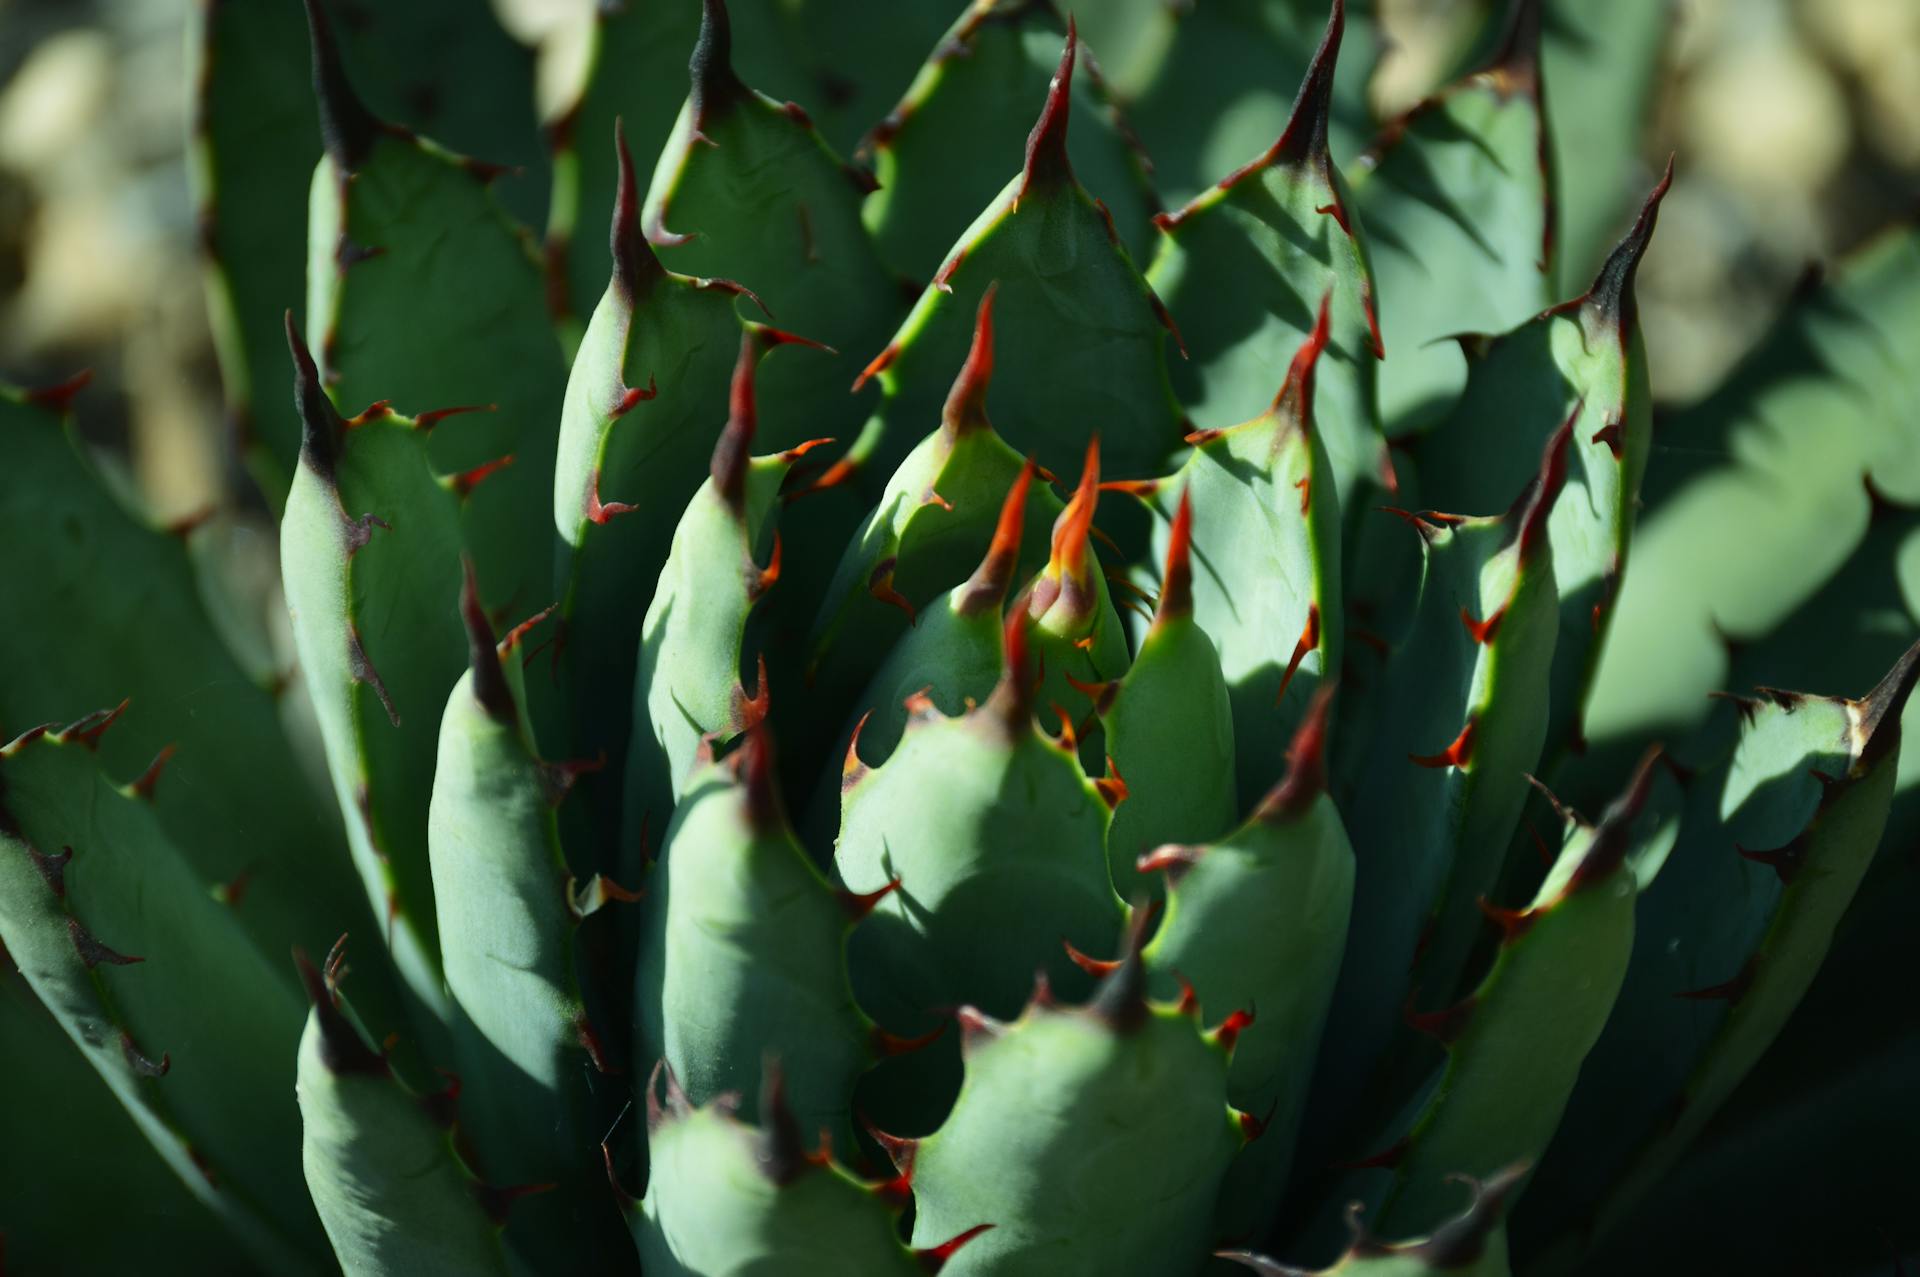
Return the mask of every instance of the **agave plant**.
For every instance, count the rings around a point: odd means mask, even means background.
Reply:
[[[1472,72],[1376,130],[1365,112],[1371,13],[1314,0],[1104,0],[1072,19],[1044,0],[650,0],[600,12],[573,97],[536,143],[526,58],[471,5],[204,0],[197,18],[196,170],[211,303],[237,450],[278,522],[280,638],[220,565],[243,518],[154,526],[72,428],[78,383],[0,396],[0,517],[11,618],[0,634],[0,934],[7,1043],[0,1228],[20,1271],[506,1272],[1188,1274],[1231,1259],[1264,1274],[1784,1272],[1872,1263],[1919,1242],[1910,1186],[1854,1154],[1912,1126],[1917,1028],[1883,973],[1912,955],[1911,809],[1899,727],[1914,681],[1920,236],[1893,230],[1806,292],[1724,389],[1655,427],[1634,286],[1673,167],[1633,214],[1617,204],[1662,26],[1659,4],[1513,3]],[[1824,688],[1706,698],[1716,682]],[[520,223],[552,189],[544,245]]]

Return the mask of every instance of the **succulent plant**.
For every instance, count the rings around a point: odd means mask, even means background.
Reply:
[[[1844,1171],[1910,1109],[1917,1026],[1886,1011],[1888,963],[1912,958],[1913,779],[1899,736],[1920,663],[1914,565],[1920,232],[1897,227],[1797,300],[1754,362],[1656,431],[1634,286],[1673,168],[1630,213],[1633,130],[1658,49],[1658,4],[1626,3],[1603,41],[1576,3],[1514,0],[1473,71],[1376,129],[1364,93],[1375,15],[1355,0],[1106,0],[1070,17],[1046,0],[638,0],[598,11],[578,81],[537,149],[527,60],[477,5],[202,0],[194,168],[235,445],[276,521],[285,622],[278,649],[210,546],[225,519],[155,527],[74,428],[76,383],[0,394],[0,523],[12,620],[0,630],[0,809],[1,1235],[21,1271],[760,1274],[971,1273],[1588,1273],[1864,1267],[1920,1242],[1899,1184]],[[544,243],[522,224],[552,186]],[[1758,693],[1702,698],[1724,674]]]

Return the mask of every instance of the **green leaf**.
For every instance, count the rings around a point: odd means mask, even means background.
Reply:
[[[1454,1199],[1453,1175],[1488,1177],[1509,1164],[1536,1165],[1554,1133],[1583,1064],[1613,1010],[1633,950],[1637,878],[1628,857],[1652,781],[1655,756],[1647,755],[1624,793],[1593,826],[1575,823],[1547,879],[1526,909],[1494,913],[1503,935],[1491,968],[1468,999],[1419,1020],[1445,1043],[1448,1059],[1435,1091],[1413,1123],[1404,1154],[1396,1161],[1376,1225],[1397,1233],[1422,1233],[1443,1225]]]
[[[704,750],[749,728],[765,716],[769,688],[762,657],[750,697],[744,687],[749,618],[778,579],[781,563],[765,545],[778,542],[779,494],[794,455],[748,456],[756,431],[755,366],[761,349],[757,337],[742,337],[734,378],[733,411],[713,453],[712,474],[687,503],[674,533],[673,545],[641,627],[638,665],[631,702],[632,725],[625,777],[623,871],[636,870],[647,832],[664,829]]]
[[[1382,664],[1349,671],[1349,684],[1364,681],[1365,697],[1342,726],[1354,747],[1337,787],[1358,861],[1354,920],[1323,1056],[1322,1087],[1330,1120],[1346,1111],[1378,1068],[1387,1109],[1405,1098],[1414,1062],[1407,1052],[1390,1052],[1403,1002],[1411,989],[1450,990],[1478,932],[1477,898],[1491,888],[1526,793],[1525,776],[1537,763],[1546,725],[1545,697],[1555,621],[1555,566],[1546,527],[1564,481],[1570,433],[1565,427],[1549,442],[1537,472],[1504,516],[1476,518],[1405,516],[1422,542],[1425,563],[1412,629]]]
[[[723,3],[708,3],[692,64],[692,91],[661,154],[642,211],[642,223],[664,266],[693,276],[738,278],[785,328],[840,351],[863,352],[882,345],[904,309],[860,216],[866,176],[849,169],[822,139],[805,113],[752,90],[734,71],[730,24]],[[852,439],[868,408],[845,393],[852,372],[841,359],[784,360],[766,370],[761,438],[774,451],[824,436]]]
[[[1881,838],[1898,770],[1899,722],[1920,664],[1920,647],[1911,648],[1872,692],[1858,701],[1773,692],[1767,702],[1740,702],[1741,735],[1728,760],[1694,777],[1677,843],[1647,899],[1648,911],[1613,1026],[1596,1047],[1591,1081],[1577,1092],[1566,1121],[1566,1149],[1579,1148],[1578,1158],[1555,1156],[1542,1171],[1542,1185],[1588,1238],[1608,1232],[1690,1145],[1771,1043],[1812,982]],[[1640,1061],[1630,1093],[1617,1094],[1625,1055]],[[1668,1044],[1657,1065],[1642,1058],[1649,1039]]]
[[[859,1181],[839,1163],[812,1153],[804,1142],[809,1134],[785,1102],[776,1065],[769,1065],[757,1129],[737,1119],[738,1097],[720,1097],[695,1110],[670,1070],[665,1081],[668,1105],[660,1105],[660,1068],[646,1083],[647,1122],[652,1171],[645,1201],[625,1205],[648,1277],[697,1277],[713,1273],[776,1272],[801,1277],[832,1277],[853,1272],[881,1277],[907,1277],[934,1268],[950,1247],[917,1256],[899,1240],[895,1215],[906,1203],[891,1185]]]
[[[461,558],[458,497],[430,468],[424,424],[378,405],[348,424],[322,392],[319,374],[289,316],[285,322],[306,436],[281,525],[280,554],[285,594],[303,679],[312,700],[353,858],[401,973],[429,1010],[445,1010],[426,833],[438,721],[450,689],[461,674],[464,640],[456,607]]]
[[[142,779],[139,789],[203,893],[224,890],[235,903],[234,915],[254,948],[277,966],[290,943],[326,944],[341,932],[375,925],[341,851],[340,825],[284,734],[278,693],[244,670],[209,615],[188,547],[192,529],[165,530],[115,499],[69,420],[56,416],[60,395],[22,393],[0,385],[0,431],[7,461],[0,469],[0,542],[35,549],[0,560],[0,592],[21,622],[0,627],[0,662],[17,675],[0,680],[0,723],[8,733],[127,702],[116,730],[99,740],[102,762],[113,776]],[[380,980],[369,965],[369,996]],[[383,1014],[392,1011],[390,989],[381,1004]]]
[[[1540,0],[1520,0],[1500,50],[1477,72],[1440,90],[1390,123],[1349,172],[1380,292],[1380,324],[1384,342],[1394,355],[1379,368],[1382,421],[1390,436],[1419,430],[1444,417],[1467,382],[1461,351],[1445,339],[1465,332],[1502,332],[1547,308],[1553,298],[1554,202],[1540,70]]]
[[[1595,671],[1629,561],[1640,490],[1653,435],[1651,395],[1633,285],[1672,174],[1669,170],[1586,293],[1498,337],[1462,339],[1468,354],[1468,385],[1451,413],[1413,446],[1423,500],[1443,509],[1472,512],[1493,508],[1526,474],[1529,456],[1557,428],[1571,431],[1566,497],[1556,504],[1547,525],[1560,597],[1558,631],[1554,647],[1547,757],[1580,747]]]
[[[168,1277],[228,1269],[240,1263],[232,1239],[147,1142],[140,1129],[15,972],[0,973],[0,1040],[6,1041],[9,1085],[0,1089],[0,1142],[9,1152],[0,1165],[0,1226],[6,1230],[8,1259],[23,1271],[140,1271]],[[66,1226],[73,1204],[102,1188],[101,1166],[111,1166],[111,1194],[116,1227],[74,1228]],[[75,1148],[90,1151],[86,1160],[72,1157]]]
[[[915,282],[935,274],[944,253],[965,230],[968,214],[992,200],[1002,182],[1006,161],[1020,152],[1031,123],[1027,104],[1046,95],[1064,25],[1051,7],[1018,0],[972,0],[940,41],[903,99],[868,133],[859,153],[872,164],[879,187],[866,201],[863,214],[889,267]],[[1076,175],[1112,214],[1121,241],[1138,260],[1146,260],[1156,234],[1150,219],[1159,208],[1144,160],[1091,60],[1071,87],[1077,124],[1068,135],[1068,153]]]
[[[168,838],[146,802],[113,786],[100,773],[88,747],[111,718],[103,712],[57,730],[34,729],[0,750],[0,946],[180,1180],[223,1221],[252,1255],[272,1271],[306,1271],[316,1237],[298,1173],[296,1116],[281,1075],[261,1064],[286,1059],[297,1041],[300,1008],[292,983],[252,947],[232,909],[212,896]]]
[[[277,390],[281,383],[281,315],[302,293],[300,241],[287,230],[304,218],[312,165],[319,148],[318,119],[308,73],[308,30],[292,0],[210,0],[188,8],[188,84],[195,86],[190,174],[197,203],[208,299],[230,426],[255,482],[275,507],[282,501],[300,446],[299,420]],[[533,119],[532,54],[511,41],[486,7],[459,0],[413,0],[405,5],[357,5],[341,33],[346,55],[378,114],[518,170],[503,177],[502,193],[521,216],[537,215],[546,180]]]
[[[559,413],[566,375],[558,340],[547,318],[540,270],[526,233],[503,212],[489,190],[491,170],[378,120],[355,95],[324,28],[316,26],[316,81],[328,150],[314,172],[308,215],[307,322],[330,396],[353,410],[374,401],[393,402],[415,416],[475,405],[488,409],[435,434],[429,453],[440,472],[472,474],[509,456],[513,462],[474,491],[462,514],[463,537],[478,567],[483,594],[495,608],[525,613],[551,602],[554,542],[545,529]]]
[[[583,758],[607,757],[604,771],[585,779],[601,841],[610,847],[621,831],[619,804],[634,717],[634,684],[645,619],[660,587],[677,526],[704,481],[728,416],[730,385],[745,342],[758,354],[788,339],[776,330],[741,320],[735,309],[739,286],[666,272],[639,232],[639,197],[623,135],[615,145],[622,189],[611,229],[612,275],[576,354],[561,413],[552,516],[567,547],[561,570],[560,621],[564,634],[556,659],[571,689],[569,745]],[[612,867],[619,858],[603,849],[602,863]]]
[[[1328,10],[1327,0],[1204,0],[1198,3],[1166,3],[1162,0],[1109,0],[1084,14],[1086,33],[1153,161],[1156,179],[1171,199],[1192,200],[1217,174],[1232,169],[1267,145],[1285,119],[1287,89],[1308,73]],[[1331,130],[1335,151],[1344,161],[1372,129],[1365,96],[1373,60],[1372,4],[1354,0],[1355,58],[1333,87]],[[1334,0],[1333,21],[1344,23],[1348,6]]]
[[[461,1162],[446,1111],[453,1094],[418,1097],[393,1075],[386,1059],[367,1044],[339,1002],[333,962],[324,975],[297,954],[312,1006],[299,1045],[295,1088],[304,1132],[302,1154],[307,1186],[345,1277],[400,1277],[404,1274],[504,1276],[509,1270],[490,1209],[503,1213],[514,1192],[487,1188]]]
[[[1920,504],[1920,448],[1911,424],[1920,418],[1920,373],[1900,353],[1907,334],[1920,329],[1920,233],[1909,227],[1879,236],[1836,268],[1830,280],[1798,298],[1766,340],[1714,394],[1663,422],[1650,476],[1647,514],[1593,692],[1589,734],[1597,740],[1696,725],[1705,712],[1704,695],[1727,679],[1725,658],[1716,629],[1748,641],[1762,637],[1803,606],[1859,546],[1872,503],[1860,480],[1869,475],[1877,493],[1902,504]]]
[[[1325,785],[1326,714],[1331,691],[1321,692],[1295,740],[1290,771],[1240,828],[1205,844],[1160,847],[1139,862],[1166,875],[1166,915],[1143,955],[1155,993],[1174,997],[1189,980],[1203,1019],[1223,1019],[1238,1010],[1251,1010],[1254,1019],[1239,1030],[1228,1075],[1227,1099],[1240,1111],[1259,1116],[1264,1129],[1234,1160],[1215,1216],[1220,1236],[1248,1236],[1266,1227],[1281,1200],[1347,935],[1354,877],[1353,852]]]
[[[1045,999],[1028,1004],[1014,1023],[999,1024],[971,1010],[963,1016],[966,1081],[952,1111],[936,1132],[914,1143],[915,1243],[930,1244],[986,1221],[993,1225],[955,1256],[945,1273],[1033,1275],[1056,1272],[1062,1254],[1093,1272],[1179,1272],[1192,1267],[1210,1236],[1214,1196],[1243,1135],[1225,1097],[1229,1047],[1202,1031],[1191,1008],[1145,1003],[1137,948],[1086,1007],[1058,1008]]]
[[[1071,36],[1028,145],[1025,165],[960,239],[893,339],[863,372],[857,386],[877,376],[885,396],[852,458],[875,476],[890,472],[934,417],[951,375],[967,353],[973,309],[991,285],[998,285],[995,319],[1000,328],[999,354],[987,402],[994,420],[1012,446],[1031,452],[1043,469],[1072,474],[1096,425],[1111,472],[1131,478],[1158,473],[1185,431],[1167,374],[1168,319],[1153,291],[1136,271],[1107,217],[1074,178],[1065,146],[1076,46]]]
[[[1204,422],[1229,423],[1251,418],[1277,394],[1297,349],[1310,338],[1322,298],[1332,298],[1326,365],[1319,370],[1318,417],[1341,507],[1351,522],[1368,501],[1362,494],[1395,485],[1378,419],[1375,360],[1382,358],[1367,249],[1347,211],[1352,201],[1327,149],[1334,71],[1344,28],[1338,5],[1303,80],[1291,115],[1277,141],[1185,206],[1158,219],[1166,235],[1148,277],[1189,339],[1192,360],[1173,369],[1179,399]]]
[[[812,1138],[825,1130],[840,1144],[852,1138],[851,1104],[854,1081],[873,1060],[871,1025],[854,1001],[847,974],[847,936],[865,903],[831,888],[791,833],[775,791],[770,732],[756,726],[730,755],[695,769],[647,884],[635,982],[634,1024],[642,1055],[660,1058],[699,1103],[731,1093],[751,1107],[764,1103],[760,1066],[765,1058],[779,1059],[799,1129]]]
[[[1283,750],[1318,688],[1338,678],[1345,618],[1341,595],[1340,506],[1320,425],[1317,373],[1328,335],[1328,306],[1323,300],[1319,320],[1295,354],[1280,388],[1263,412],[1233,427],[1196,433],[1181,469],[1163,483],[1137,485],[1154,507],[1156,548],[1170,549],[1172,515],[1181,500],[1192,501],[1192,616],[1217,651],[1233,714],[1236,812],[1249,811],[1281,769]]]
[[[1579,0],[1546,0],[1543,74],[1553,101],[1549,121],[1554,169],[1563,208],[1557,291],[1564,295],[1590,277],[1601,261],[1613,228],[1631,205],[1641,174],[1644,137],[1676,19],[1669,0],[1624,0],[1602,12]]]

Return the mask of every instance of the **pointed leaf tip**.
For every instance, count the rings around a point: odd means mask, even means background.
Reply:
[[[462,556],[463,580],[459,605],[468,638],[472,693],[488,716],[498,722],[510,723],[516,720],[516,707],[506,681],[494,634],[478,593],[475,571],[471,558]]]
[[[613,265],[613,284],[622,290],[629,301],[638,296],[644,282],[661,277],[665,272],[640,227],[639,214],[640,196],[630,150],[625,136],[623,118],[615,117],[615,138],[618,179],[616,199],[610,227],[609,244]]]
[[[1080,481],[1066,507],[1056,521],[1052,533],[1048,576],[1057,578],[1063,591],[1069,578],[1079,584],[1079,578],[1085,575],[1094,515],[1098,503],[1100,463],[1099,438],[1096,433],[1089,441]],[[1036,616],[1052,604],[1052,597],[1041,598],[1037,594],[1031,612]]]
[[[1192,578],[1191,555],[1192,521],[1191,488],[1183,487],[1180,500],[1171,526],[1161,588],[1156,607],[1154,624],[1158,626],[1162,621],[1188,616],[1192,613]]]
[[[1069,28],[1058,68],[1051,80],[1043,109],[1027,140],[1021,193],[1024,197],[1037,183],[1073,181],[1073,173],[1067,151],[1067,134],[1070,114],[1071,86],[1077,54],[1077,28],[1074,18],[1069,14]]]
[[[943,424],[956,434],[974,428],[987,426],[986,397],[992,375],[994,356],[992,315],[998,284],[997,280],[988,285],[978,305],[972,343],[968,356],[950,391],[942,412]]]
[[[1300,86],[1285,129],[1265,158],[1266,162],[1284,161],[1297,162],[1326,158],[1335,73],[1344,32],[1345,0],[1334,0],[1323,36]]]
[[[691,86],[690,107],[695,130],[699,129],[711,111],[724,109],[747,91],[731,65],[731,23],[725,0],[703,0],[701,26],[689,63]]]
[[[954,610],[963,616],[973,616],[1003,603],[1012,581],[1023,536],[1027,498],[1036,468],[1032,458],[1028,457],[1005,497],[988,551],[962,590]]]
[[[749,820],[755,829],[766,832],[782,829],[785,823],[774,767],[772,733],[763,715],[754,718],[744,733],[741,742],[730,757],[737,778],[745,790],[744,798]],[[766,689],[763,676],[760,695],[765,696]]]
[[[1507,517],[1512,522],[1522,563],[1529,562],[1545,543],[1549,518],[1566,480],[1568,452],[1574,424],[1584,409],[1583,397],[1576,402],[1563,422],[1549,438],[1543,451],[1540,469],[1517,498]]]
[[[714,451],[711,463],[711,473],[717,492],[736,513],[743,509],[745,473],[750,459],[750,449],[757,422],[754,378],[761,347],[753,332],[743,335],[730,387],[729,417]]]
[[[756,1152],[759,1168],[775,1186],[784,1187],[803,1175],[812,1165],[797,1118],[787,1100],[784,1071],[776,1057],[770,1055],[764,1060],[760,1097],[759,1127]]]
[[[1530,1168],[1526,1162],[1505,1167],[1483,1181],[1464,1176],[1455,1176],[1465,1182],[1473,1198],[1465,1212],[1444,1224],[1415,1249],[1415,1253],[1429,1268],[1441,1270],[1461,1269],[1478,1262],[1486,1251],[1488,1241],[1504,1216],[1509,1201],[1524,1181]]]
[[[349,80],[322,0],[304,0],[311,47],[312,82],[317,102],[323,144],[339,168],[348,174],[359,169],[383,125],[360,100]]]
[[[1023,608],[1014,607],[1006,618],[1003,629],[1005,662],[1002,673],[985,706],[1013,735],[1030,729],[1036,687],[1030,667],[1029,641],[1027,632],[1028,620]]]
[[[284,311],[284,328],[294,368],[294,403],[302,424],[301,460],[323,478],[331,481],[345,424],[323,388],[321,377],[309,348],[295,323],[292,310]]]
[[[1584,300],[1584,305],[1615,324],[1623,339],[1638,317],[1634,289],[1637,271],[1653,235],[1660,206],[1672,183],[1675,158],[1670,155],[1663,176],[1646,198],[1632,227],[1616,246],[1602,266]]]
[[[367,1044],[339,1008],[335,992],[337,957],[330,956],[325,972],[315,966],[303,949],[295,948],[293,954],[302,984],[312,1005],[321,1036],[321,1060],[333,1075],[358,1074],[387,1077],[389,1070],[386,1059]],[[335,955],[341,947],[337,941]]]
[[[1136,899],[1130,910],[1123,940],[1123,953],[1117,965],[1102,979],[1089,1004],[1090,1011],[1105,1021],[1115,1032],[1125,1034],[1135,1030],[1145,1023],[1148,1011],[1144,965],[1142,954],[1153,912],[1142,899]]]
[[[1306,713],[1295,731],[1288,753],[1289,766],[1286,775],[1269,793],[1256,810],[1255,818],[1267,823],[1280,823],[1298,819],[1327,788],[1326,751],[1330,710],[1335,688],[1327,682],[1316,691]]]
[[[1292,357],[1283,385],[1273,401],[1274,411],[1290,411],[1297,422],[1305,429],[1311,430],[1315,372],[1317,364],[1329,341],[1331,289],[1322,295],[1314,326]]]
[[[1902,713],[1920,675],[1920,641],[1907,649],[1887,674],[1866,696],[1856,703],[1857,713],[1853,729],[1853,750],[1856,769],[1863,769],[1872,765],[1893,748],[1901,738],[1899,729]]]
[[[1663,752],[1660,746],[1654,744],[1643,753],[1625,789],[1602,813],[1594,829],[1589,845],[1569,883],[1569,891],[1609,877],[1624,863],[1632,845],[1631,828],[1644,809],[1649,796],[1655,767]]]

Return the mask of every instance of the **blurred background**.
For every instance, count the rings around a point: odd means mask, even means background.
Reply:
[[[198,267],[185,152],[186,69],[182,22],[194,0],[0,0],[0,368],[12,382],[46,383],[91,367],[95,382],[78,407],[81,429],[127,458],[130,475],[162,519],[247,497],[229,459]],[[1643,146],[1647,186],[1670,151],[1680,171],[1639,283],[1657,399],[1671,403],[1699,396],[1750,345],[1802,274],[1913,207],[1920,184],[1920,0],[1672,0],[1667,72]],[[1387,44],[1370,92],[1382,115],[1406,106],[1453,74],[1484,27],[1491,0],[1377,0]],[[514,34],[541,45],[551,81],[560,82],[592,0],[493,0]]]

